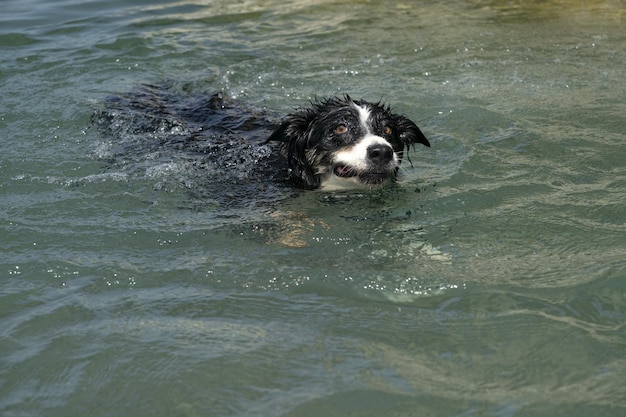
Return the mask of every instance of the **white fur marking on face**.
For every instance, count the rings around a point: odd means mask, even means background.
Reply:
[[[337,152],[334,160],[335,164],[344,164],[359,170],[366,170],[369,165],[367,154],[367,150],[370,146],[378,144],[389,146],[391,145],[383,138],[369,133],[355,145],[346,149]],[[394,167],[398,165],[398,159],[396,154],[394,151],[392,161],[390,162]]]
[[[363,127],[365,128],[366,132],[370,133],[370,130],[368,122],[369,119],[371,114],[370,110],[365,106],[360,106],[355,103],[354,102],[354,106],[357,110],[359,114],[359,119]]]
[[[357,177],[341,178],[331,174],[327,174],[322,177],[320,186],[320,190],[326,191],[349,190],[347,189],[363,188],[363,185]]]

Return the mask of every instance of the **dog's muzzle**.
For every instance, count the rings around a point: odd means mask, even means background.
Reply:
[[[367,147],[367,157],[370,162],[375,166],[384,166],[388,164],[393,158],[393,149],[389,146],[382,144],[375,144]]]

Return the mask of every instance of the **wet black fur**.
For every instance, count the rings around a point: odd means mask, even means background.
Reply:
[[[352,100],[349,95],[315,101],[308,107],[303,108],[287,116],[281,126],[272,133],[267,142],[277,141],[286,144],[290,178],[299,186],[306,189],[314,189],[320,187],[320,179],[315,164],[328,164],[332,162],[333,153],[342,147],[354,144],[364,133],[361,126],[354,122],[359,120],[357,110],[350,104],[365,105],[370,108],[373,121],[373,133],[386,139],[401,159],[406,149],[417,143],[430,146],[429,142],[414,122],[403,116],[391,113],[390,108],[379,103],[370,103],[363,100]],[[338,124],[348,125],[349,135],[337,136],[333,131]],[[386,125],[392,128],[392,135],[385,135],[382,130]]]
[[[355,140],[359,134],[358,127],[342,142],[331,133],[338,122],[346,123],[354,118],[354,110],[347,105],[353,100],[348,96],[315,101],[285,117],[266,110],[248,106],[239,101],[225,98],[222,94],[190,93],[165,85],[144,85],[130,92],[109,97],[94,114],[93,121],[110,147],[106,157],[110,168],[140,176],[146,166],[167,161],[182,161],[191,168],[174,181],[185,181],[185,187],[196,192],[199,198],[210,198],[219,202],[236,200],[246,195],[256,201],[280,199],[279,194],[284,196],[291,184],[304,189],[314,189],[320,187],[320,179],[311,163],[310,155],[316,154],[316,163],[330,163],[333,151],[348,144],[346,140]],[[392,126],[393,132],[388,139],[399,156],[409,147],[417,143],[429,146],[429,142],[415,124],[405,117],[391,113],[389,108],[378,103],[372,104],[375,127],[379,130],[384,124]],[[354,102],[361,105],[367,102],[359,100]],[[160,159],[155,161],[154,155],[159,155]]]

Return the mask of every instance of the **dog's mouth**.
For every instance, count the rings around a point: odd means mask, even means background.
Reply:
[[[336,165],[333,171],[336,176],[343,178],[348,178],[358,176],[359,174],[357,170],[347,165]]]
[[[333,168],[333,173],[340,178],[349,178],[358,177],[358,179],[362,184],[373,186],[382,184],[388,180],[392,172],[388,171],[376,171],[370,170],[364,171],[360,171],[348,165],[338,165]]]

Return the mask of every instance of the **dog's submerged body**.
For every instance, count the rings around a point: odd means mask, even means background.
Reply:
[[[114,165],[126,165],[127,170],[136,171],[138,167],[128,167],[135,161],[139,166],[158,161],[161,165],[173,161],[191,167],[184,181],[190,189],[205,181],[213,186],[206,189],[214,200],[235,199],[244,193],[260,199],[272,200],[271,194],[292,184],[298,188],[330,190],[340,188],[378,188],[395,180],[405,151],[414,144],[431,145],[415,124],[404,116],[391,113],[390,109],[380,104],[352,99],[348,96],[317,101],[282,118],[268,111],[248,107],[239,101],[226,99],[220,94],[185,94],[160,85],[146,85],[133,92],[108,98],[101,109],[95,113],[94,121],[111,147],[104,155]]]

